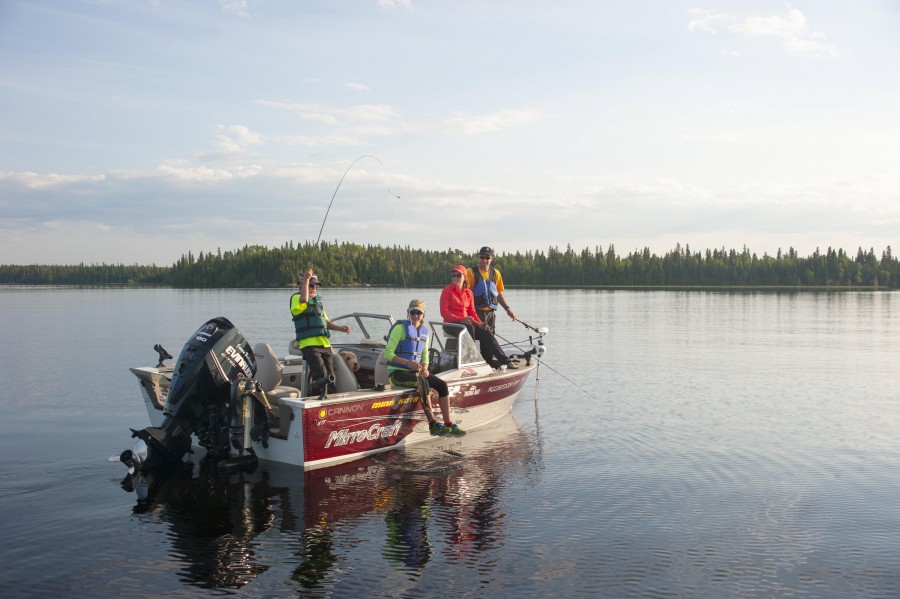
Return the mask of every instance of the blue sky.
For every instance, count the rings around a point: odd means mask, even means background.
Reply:
[[[498,252],[614,246],[620,255],[647,246],[660,255],[680,243],[694,250],[723,247],[771,253],[793,246],[802,256],[830,246],[850,250],[900,246],[900,5],[893,0],[771,1],[617,1],[219,0],[0,0],[0,263],[171,263],[184,253],[315,240],[338,182],[345,177],[324,227],[323,239],[431,249],[494,247]]]

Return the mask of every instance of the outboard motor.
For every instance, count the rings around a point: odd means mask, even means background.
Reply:
[[[251,346],[229,320],[222,316],[208,321],[197,330],[184,346],[175,365],[164,411],[164,418],[159,427],[150,427],[140,430],[132,430],[132,437],[139,438],[133,449],[124,451],[119,459],[134,471],[153,469],[179,462],[191,449],[191,434],[195,434],[204,448],[214,456],[228,455],[231,388],[234,381],[254,378],[256,371],[256,362]]]

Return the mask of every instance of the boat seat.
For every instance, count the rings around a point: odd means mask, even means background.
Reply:
[[[340,393],[345,393],[355,391],[360,388],[355,375],[351,372],[349,367],[342,357],[335,350],[333,353],[332,362],[335,374],[335,392]],[[289,341],[289,355],[302,356],[302,352],[297,346],[297,341]],[[304,377],[304,393],[308,392],[308,387],[307,374]],[[308,367],[305,366],[303,370],[308,374]]]
[[[387,362],[385,358],[385,352],[381,350],[375,363],[374,374],[374,383],[376,387],[390,388],[390,384],[388,372]]]
[[[256,379],[267,395],[283,398],[300,398],[300,390],[294,387],[281,385],[283,368],[268,343],[259,343],[254,346],[253,351],[257,366]]]
[[[333,352],[332,362],[335,374],[335,389],[337,393],[343,393],[355,391],[359,389],[359,385],[355,376],[351,371],[345,360],[337,352]]]

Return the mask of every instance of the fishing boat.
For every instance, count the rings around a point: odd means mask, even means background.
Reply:
[[[164,361],[173,358],[158,344],[159,362],[156,366],[133,368],[152,426],[132,432],[137,441],[132,449],[124,451],[119,458],[133,471],[172,465],[199,446],[224,469],[250,467],[262,460],[299,466],[311,470],[356,460],[371,455],[433,440],[423,406],[432,398],[423,379],[417,388],[391,386],[384,352],[393,317],[381,314],[351,313],[332,320],[337,325],[349,324],[352,334],[344,341],[334,343],[334,390],[324,395],[312,393],[308,366],[292,342],[286,355],[280,358],[267,342],[252,346],[226,317],[209,319],[187,341],[173,367]],[[429,322],[432,336],[428,369],[446,382],[450,390],[451,420],[467,432],[485,426],[508,414],[529,376],[538,368],[547,329],[533,327],[527,341],[504,346],[512,365],[495,369],[481,357],[477,344],[462,324]],[[435,401],[431,408],[438,421],[443,417]]]

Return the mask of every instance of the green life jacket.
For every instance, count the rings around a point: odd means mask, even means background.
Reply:
[[[296,340],[300,340],[312,337],[321,336],[330,337],[325,316],[324,308],[319,298],[315,297],[308,300],[307,305],[307,309],[292,318],[295,324]]]

